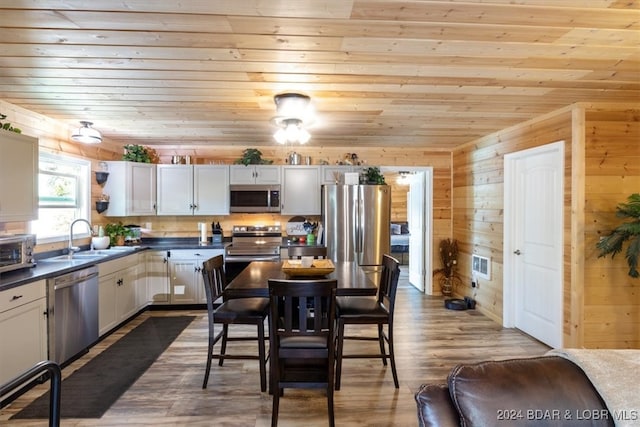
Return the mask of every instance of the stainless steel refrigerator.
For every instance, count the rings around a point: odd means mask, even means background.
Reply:
[[[390,254],[390,230],[391,196],[390,186],[385,185],[323,185],[322,208],[323,243],[327,246],[327,254],[330,259],[337,261],[354,261],[361,265],[377,265],[381,264],[383,254]]]

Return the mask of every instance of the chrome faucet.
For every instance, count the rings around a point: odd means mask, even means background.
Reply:
[[[80,247],[73,246],[73,229],[74,225],[78,222],[82,222],[86,223],[89,228],[90,233],[93,237],[93,231],[91,223],[88,220],[80,218],[73,221],[70,226],[69,231],[69,245],[68,243],[69,258],[72,258],[74,252],[80,251]]]

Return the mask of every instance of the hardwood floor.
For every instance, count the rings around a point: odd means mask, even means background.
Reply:
[[[417,422],[414,393],[423,382],[445,382],[448,373],[456,364],[483,360],[542,355],[548,350],[547,346],[514,329],[505,329],[476,311],[450,311],[443,308],[443,298],[425,296],[406,283],[402,277],[397,298],[395,325],[396,354],[400,388],[395,390],[389,366],[385,368],[379,360],[344,360],[342,386],[335,394],[336,425],[343,427],[358,426],[416,426]],[[63,370],[64,378],[150,316],[169,316],[194,313],[197,317],[148,370],[107,412],[101,419],[62,419],[62,426],[239,426],[263,427],[270,425],[272,399],[269,394],[260,392],[258,363],[254,361],[229,360],[221,367],[214,363],[207,390],[201,388],[205,366],[207,343],[206,311],[146,311],[95,346],[83,357]],[[280,402],[279,426],[327,426],[326,399],[321,391],[287,390]],[[9,420],[11,416],[48,388],[46,383],[31,390],[0,412],[0,426],[45,426],[47,421]],[[255,328],[239,326],[231,329],[236,333],[255,334]],[[347,342],[345,352],[352,346],[369,345],[362,342]],[[255,344],[232,343],[237,346],[255,346]]]

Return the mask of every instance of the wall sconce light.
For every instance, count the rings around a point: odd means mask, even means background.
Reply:
[[[91,127],[93,123],[88,121],[80,121],[82,126],[77,129],[71,136],[71,139],[74,141],[83,143],[88,144],[94,144],[102,142],[102,138],[100,132],[95,129]]]

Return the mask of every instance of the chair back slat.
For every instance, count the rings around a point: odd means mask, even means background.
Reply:
[[[400,272],[399,263],[396,259],[384,253],[382,263],[382,270],[378,287],[378,300],[391,314],[394,311],[395,299]]]
[[[301,259],[302,256],[312,256],[317,259],[320,258],[327,258],[327,248],[320,246],[288,246],[288,253],[289,259]]]
[[[202,272],[208,308],[210,304],[213,310],[213,304],[219,297],[223,295],[224,288],[226,287],[226,279],[224,269],[224,262],[223,255],[218,255],[203,262]]]

